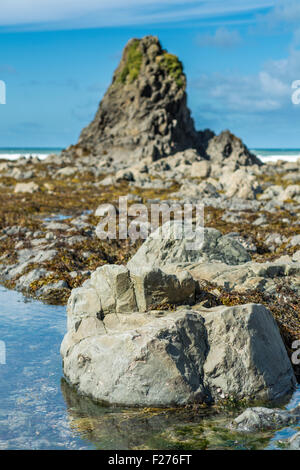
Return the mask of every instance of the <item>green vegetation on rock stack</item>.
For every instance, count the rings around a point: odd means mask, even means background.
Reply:
[[[118,81],[124,84],[128,81],[130,83],[134,82],[137,78],[139,74],[142,62],[143,57],[139,47],[140,41],[138,40],[134,40],[128,49],[127,56],[127,60],[118,78]]]
[[[175,81],[178,87],[181,88],[183,87],[184,83],[182,78],[183,74],[183,66],[182,64],[176,55],[171,54],[165,51],[160,61],[160,64],[167,70],[169,74]]]

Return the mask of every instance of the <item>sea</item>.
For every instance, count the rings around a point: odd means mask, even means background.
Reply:
[[[31,156],[36,156],[42,159],[46,158],[50,154],[59,154],[63,148],[54,147],[50,148],[37,148],[34,147],[30,148],[0,148],[0,159],[15,160],[24,155],[27,159]],[[274,149],[260,148],[250,149],[250,151],[256,155],[264,162],[287,161],[292,162],[296,162],[300,157],[300,149],[272,148]]]

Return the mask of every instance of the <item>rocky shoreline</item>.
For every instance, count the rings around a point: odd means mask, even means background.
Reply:
[[[163,50],[157,38],[148,37],[128,42],[123,57],[93,122],[83,131],[77,144],[42,161],[37,158],[0,161],[0,279],[3,284],[49,303],[68,304],[69,329],[62,347],[65,375],[81,392],[101,401],[137,405],[182,405],[216,400],[220,397],[279,399],[290,394],[300,376],[299,366],[288,359],[294,352],[293,345],[300,337],[300,161],[262,164],[237,137],[226,131],[217,136],[211,131],[196,131],[186,103],[185,85],[186,81],[181,62],[175,57]],[[98,208],[103,203],[113,204],[118,212],[118,200],[126,195],[128,206],[139,202],[150,208],[155,203],[204,204],[204,245],[200,251],[189,253],[182,240],[165,241],[150,235],[146,240],[99,240],[95,230],[100,220]],[[107,381],[101,378],[107,366]],[[225,343],[219,341],[217,330]]]
[[[278,324],[290,354],[293,341],[300,339],[299,304],[300,283],[299,278],[300,229],[299,220],[300,205],[297,193],[291,194],[291,186],[299,190],[300,185],[290,184],[299,176],[300,162],[294,164],[283,162],[268,164],[256,168],[255,181],[259,181],[262,192],[249,199],[227,195],[217,177],[212,182],[212,177],[192,178],[177,174],[176,179],[171,180],[163,174],[169,170],[148,174],[150,188],[143,189],[134,182],[120,178],[109,185],[102,185],[106,178],[115,178],[116,173],[111,173],[111,167],[97,176],[92,157],[73,159],[74,175],[61,177],[54,175],[67,167],[65,157],[54,155],[42,161],[20,159],[15,162],[4,162],[0,165],[1,177],[0,199],[2,208],[1,260],[0,274],[1,282],[26,294],[50,303],[66,303],[72,289],[80,286],[97,267],[106,264],[122,264],[130,259],[141,244],[142,239],[133,244],[126,240],[99,241],[95,233],[100,219],[95,213],[99,204],[107,202],[117,205],[119,196],[128,196],[128,205],[139,201],[149,206],[153,201],[176,202],[203,202],[205,206],[205,227],[216,229],[228,239],[240,243],[247,254],[242,265],[224,263],[220,258],[216,263],[206,262],[190,267],[190,271],[207,294],[206,303],[232,305],[252,302],[261,303],[270,309]],[[251,181],[254,167],[244,167],[244,180],[249,175]],[[186,187],[191,193],[195,187],[196,195],[181,194]],[[152,181],[159,181],[160,188],[151,187]],[[18,179],[11,177],[19,169]],[[190,171],[190,164],[184,164],[186,171]],[[231,182],[239,170],[230,175]],[[208,195],[205,191],[213,189],[214,193]],[[19,192],[21,180],[24,192]],[[37,186],[38,190],[32,190],[33,183]],[[27,178],[26,172],[31,172],[31,178]]]

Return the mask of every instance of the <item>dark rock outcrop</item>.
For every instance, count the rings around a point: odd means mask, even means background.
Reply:
[[[188,149],[195,149],[201,159],[209,159],[219,164],[234,160],[240,160],[242,166],[261,162],[247,150],[241,141],[228,132],[215,136],[214,132],[207,130],[197,132],[187,104],[186,85],[186,77],[183,71],[183,65],[177,57],[163,49],[157,37],[147,36],[141,39],[131,39],[125,47],[121,61],[114,74],[112,83],[105,94],[93,121],[82,131],[78,143],[66,150],[77,156],[93,154],[102,157],[111,158],[123,164],[128,164],[147,157],[154,161]]]
[[[186,78],[183,72],[183,66],[177,57],[163,50],[157,37],[147,36],[140,40],[136,39],[130,40],[126,46],[120,63],[114,74],[111,86],[108,89],[91,124],[82,131],[79,141],[79,145],[89,151],[99,154],[108,151],[115,158],[123,159],[126,154],[130,157],[137,154],[140,158],[150,156],[154,160],[188,148],[195,148],[200,150],[201,143],[186,103]]]
[[[247,166],[255,164],[261,165],[261,161],[253,154],[248,149],[239,138],[227,130],[220,133],[220,134],[209,139],[207,143],[206,150],[207,154],[212,161],[217,164],[230,166],[233,170],[237,169],[241,166]]]

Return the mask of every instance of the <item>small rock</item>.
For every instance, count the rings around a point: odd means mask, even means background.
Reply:
[[[14,189],[14,193],[33,193],[38,191],[39,190],[39,186],[35,183],[34,182],[31,182],[27,183],[17,183]]]
[[[300,407],[290,411],[278,409],[273,409],[261,407],[253,407],[246,410],[234,420],[231,424],[232,427],[239,431],[248,432],[254,432],[268,430],[279,429],[289,425],[297,423],[300,417]]]

